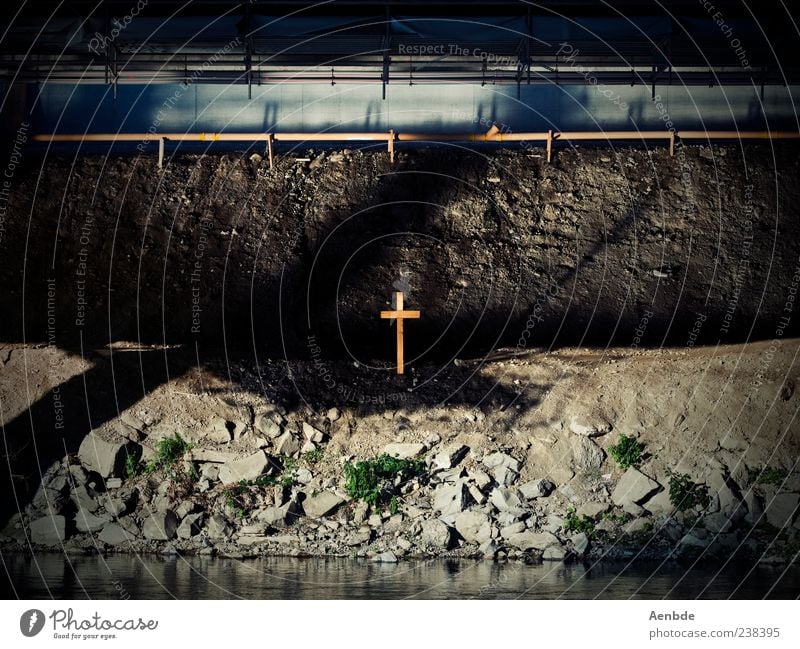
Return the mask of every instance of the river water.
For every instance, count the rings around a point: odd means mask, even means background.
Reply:
[[[65,557],[57,554],[25,555],[12,553],[1,556],[5,572],[2,584],[6,598],[130,599],[362,599],[443,598],[608,599],[642,598],[653,599],[734,598],[738,599],[797,598],[800,593],[800,567],[709,567],[691,568],[675,564],[645,564],[605,563],[594,565],[547,563],[537,565],[449,560],[436,560],[380,564],[348,559],[308,559],[274,558],[240,560],[223,558],[136,556],[129,555]]]

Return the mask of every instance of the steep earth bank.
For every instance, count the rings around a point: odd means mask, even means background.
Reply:
[[[664,149],[580,149],[560,151],[550,165],[535,151],[516,150],[487,152],[446,149],[404,151],[391,166],[385,152],[335,151],[282,155],[272,171],[258,153],[175,157],[159,172],[151,156],[29,160],[32,170],[17,170],[0,247],[0,277],[6,297],[0,333],[5,341],[51,342],[70,351],[92,342],[196,343],[202,348],[253,348],[272,356],[308,359],[315,344],[325,359],[354,357],[363,363],[392,361],[393,330],[377,316],[396,290],[403,290],[409,307],[423,310],[408,340],[408,358],[420,362],[478,355],[501,346],[684,344],[689,340],[730,343],[772,337],[800,263],[800,161],[797,145],[689,147],[670,158]],[[784,334],[799,331],[794,318]]]
[[[42,548],[72,552],[143,552],[216,554],[238,557],[266,554],[364,556],[387,562],[414,556],[449,555],[538,560],[661,557],[782,562],[795,560],[800,539],[800,499],[797,338],[732,346],[657,350],[564,348],[556,352],[498,352],[485,362],[459,361],[449,373],[423,364],[409,377],[369,378],[351,364],[339,363],[335,375],[352,377],[341,387],[322,380],[334,364],[265,362],[258,367],[235,361],[211,369],[180,365],[180,351],[119,344],[86,360],[51,347],[5,346],[0,352],[4,365],[0,395],[5,421],[32,421],[38,449],[55,437],[51,458],[40,455],[43,474],[15,475],[13,483],[19,509],[3,527],[3,551]],[[365,472],[348,485],[348,468],[386,454],[409,462],[392,462],[406,472],[379,477],[376,504],[365,503]],[[130,389],[166,362],[171,376],[136,398],[121,395],[120,386]],[[624,436],[632,437],[643,452],[624,470],[611,452]],[[122,403],[121,411],[99,424],[100,404]],[[191,446],[170,454],[169,443],[177,435]],[[8,448],[13,473],[24,448]],[[87,436],[85,392],[95,427]],[[54,410],[60,407],[64,428],[56,428]],[[22,497],[26,484],[35,491],[30,503]],[[71,434],[75,451],[62,455]]]

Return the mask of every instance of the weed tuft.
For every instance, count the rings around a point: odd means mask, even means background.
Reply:
[[[424,463],[420,460],[398,459],[385,454],[373,460],[363,460],[353,464],[349,463],[344,466],[345,478],[345,489],[352,498],[362,500],[374,507],[387,502],[391,503],[394,497],[396,507],[395,481],[399,478],[403,482],[424,473],[425,467]]]
[[[669,471],[669,495],[671,504],[679,511],[685,511],[694,509],[699,506],[700,508],[705,509],[711,504],[711,497],[707,486],[693,482],[687,474],[676,473]]]
[[[622,434],[619,438],[617,444],[613,445],[609,447],[609,452],[612,457],[617,463],[621,469],[625,470],[637,465],[642,459],[645,446],[634,437]]]

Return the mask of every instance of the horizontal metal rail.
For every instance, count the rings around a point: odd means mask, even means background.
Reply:
[[[271,169],[274,163],[273,143],[282,141],[289,142],[333,142],[366,141],[387,142],[390,161],[394,162],[395,142],[545,142],[548,162],[552,159],[553,143],[560,140],[609,142],[614,141],[663,140],[668,142],[670,156],[674,155],[675,140],[755,140],[800,139],[800,131],[715,131],[697,130],[675,131],[584,131],[504,132],[494,127],[484,134],[464,133],[397,133],[392,130],[385,132],[325,132],[319,133],[281,132],[165,133],[159,134],[149,133],[36,134],[32,140],[40,142],[137,142],[144,144],[156,140],[159,144],[159,169],[163,166],[165,144],[170,141],[181,142],[266,142]]]

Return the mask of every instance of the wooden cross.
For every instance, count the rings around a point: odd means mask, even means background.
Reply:
[[[403,340],[404,330],[404,319],[408,318],[415,319],[420,319],[420,310],[403,310],[403,292],[395,292],[395,310],[385,311],[380,312],[381,319],[396,319],[397,323],[397,374],[400,375],[404,374],[404,344]]]

